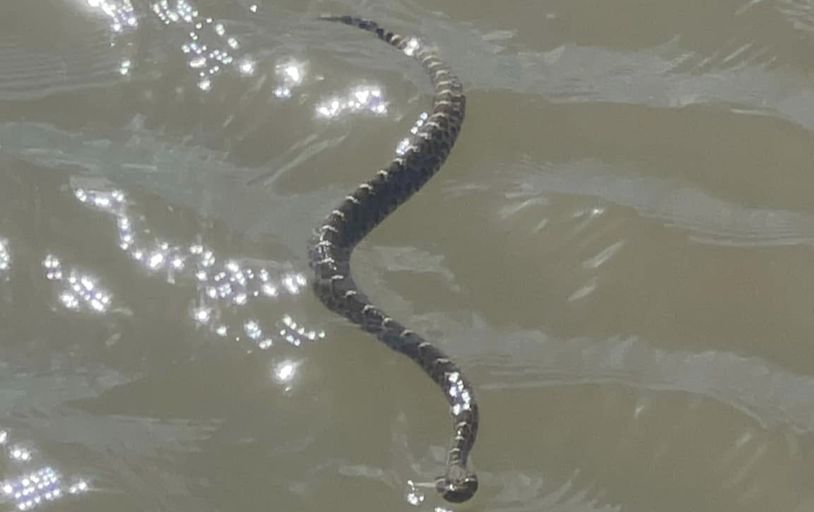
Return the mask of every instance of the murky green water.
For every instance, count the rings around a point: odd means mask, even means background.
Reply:
[[[814,508],[814,56],[814,5],[804,0],[686,2],[309,1],[5,0],[0,6],[0,429],[3,510],[161,511],[378,510],[461,510],[575,512],[804,512]],[[442,470],[450,427],[442,395],[415,365],[326,311],[310,292],[305,243],[330,206],[387,162],[431,98],[421,67],[363,32],[313,21],[324,12],[358,14],[433,42],[461,76],[468,92],[468,116],[460,141],[443,171],[356,250],[353,268],[362,287],[398,319],[437,342],[461,364],[478,391],[483,424],[474,456],[482,488],[472,503],[453,508],[423,486]]]

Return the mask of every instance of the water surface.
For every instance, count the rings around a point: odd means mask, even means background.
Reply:
[[[813,248],[814,6],[803,0],[646,2],[343,1],[8,0],[0,6],[0,431],[4,508],[99,511],[456,510],[590,512],[804,512],[814,506],[814,291]],[[442,395],[414,365],[324,309],[309,290],[306,245],[313,229],[336,201],[387,162],[431,100],[429,83],[418,65],[362,32],[313,20],[323,12],[359,14],[433,43],[462,77],[469,99],[463,135],[442,172],[358,247],[352,264],[359,283],[395,317],[434,340],[458,361],[478,390],[483,422],[474,457],[482,487],[472,504],[452,508],[422,485],[442,471],[449,426]],[[33,471],[41,490],[22,495]]]

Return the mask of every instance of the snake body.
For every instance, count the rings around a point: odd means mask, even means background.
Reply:
[[[417,363],[442,390],[449,404],[453,423],[453,437],[448,454],[446,473],[435,480],[435,487],[447,501],[462,502],[472,498],[478,487],[477,476],[467,466],[467,461],[476,439],[479,421],[478,408],[472,388],[456,364],[434,345],[390,317],[373,303],[356,285],[351,274],[350,259],[353,248],[394,210],[423,186],[439,169],[447,157],[461,129],[465,111],[465,98],[460,81],[434,51],[424,47],[415,38],[406,38],[386,30],[373,21],[349,16],[327,16],[320,19],[342,23],[374,33],[380,39],[419,61],[430,76],[434,90],[433,108],[408,147],[387,166],[344,198],[319,226],[309,246],[309,261],[315,275],[312,283],[316,294],[327,308],[342,315],[376,337],[389,347],[405,355]]]

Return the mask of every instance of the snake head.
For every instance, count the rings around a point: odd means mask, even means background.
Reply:
[[[459,465],[455,465],[450,467],[446,475],[436,480],[436,488],[443,498],[449,502],[456,503],[464,502],[472,498],[478,488],[478,480],[476,474]]]

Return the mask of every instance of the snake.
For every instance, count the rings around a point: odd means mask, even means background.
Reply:
[[[377,22],[357,17],[324,15],[318,19],[330,22],[337,22],[373,33],[380,39],[418,61],[430,77],[434,93],[431,111],[416,130],[408,145],[386,166],[344,198],[324,219],[315,231],[308,247],[309,265],[313,271],[312,289],[325,306],[374,336],[388,347],[410,358],[441,388],[448,403],[453,425],[453,434],[447,456],[445,473],[434,480],[434,486],[445,500],[455,503],[465,502],[475,494],[478,488],[478,476],[468,465],[469,455],[475,444],[479,423],[478,407],[472,387],[457,364],[431,342],[392,318],[376,305],[357,287],[351,272],[350,261],[353,248],[399,206],[409,199],[441,168],[460,133],[464,118],[466,101],[460,80],[434,50],[413,37],[405,37],[382,28]]]

